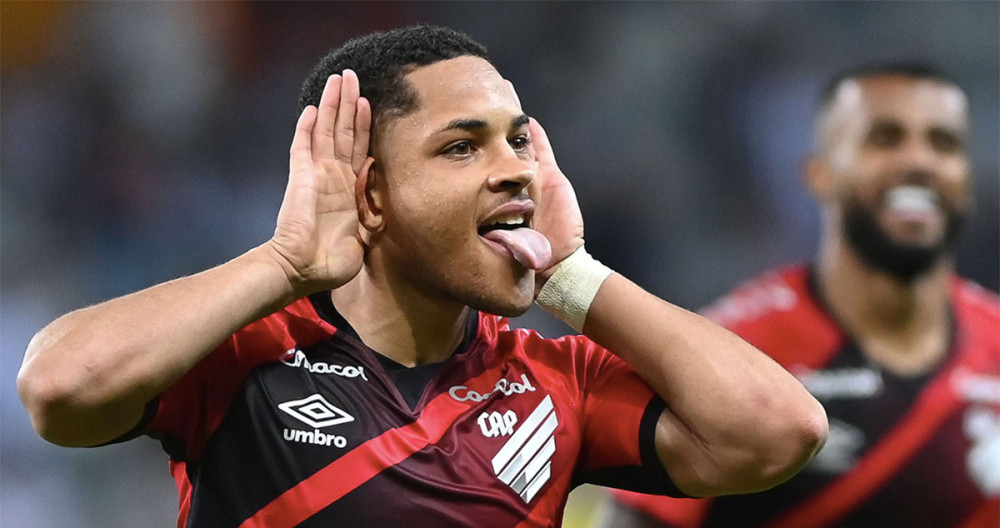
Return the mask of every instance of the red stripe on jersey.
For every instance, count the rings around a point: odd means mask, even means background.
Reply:
[[[437,442],[459,417],[471,408],[468,403],[457,401],[446,392],[439,395],[426,405],[420,417],[411,424],[388,431],[364,443],[283,493],[241,524],[240,528],[268,528],[291,527],[298,525],[385,470],[399,463],[427,446]],[[468,381],[470,385],[488,375],[496,376],[496,369],[490,369]]]
[[[853,470],[799,506],[769,525],[770,528],[802,528],[827,526],[854,508],[893,475],[932,437],[943,422],[960,407],[961,402],[950,389],[949,383],[954,364],[937,377],[918,399],[911,412],[875,446],[867,454]]]
[[[984,504],[957,528],[995,528],[1000,525],[1000,497],[995,497]]]

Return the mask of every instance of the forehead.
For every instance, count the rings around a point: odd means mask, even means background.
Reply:
[[[964,93],[956,85],[932,79],[920,79],[899,75],[884,75],[844,81],[838,89],[830,111],[842,119],[871,123],[875,121],[897,121],[909,126],[925,128],[935,126],[962,130],[967,127],[967,102]]]
[[[405,76],[417,95],[417,110],[399,118],[391,127],[398,133],[417,133],[425,129],[436,130],[455,119],[481,119],[492,125],[494,121],[500,120],[504,127],[508,126],[511,116],[521,114],[521,108],[513,89],[490,63],[479,57],[464,56],[442,61],[416,69]]]

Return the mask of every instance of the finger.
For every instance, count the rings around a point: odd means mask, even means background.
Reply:
[[[334,134],[334,147],[336,159],[342,162],[351,163],[354,150],[355,136],[355,122],[357,106],[359,95],[359,84],[356,72],[346,68],[343,75],[343,82],[341,86],[340,105],[338,110]]]
[[[352,154],[352,168],[355,174],[359,174],[368,156],[371,126],[371,109],[369,101],[362,97],[358,100],[354,126],[355,134],[354,148]]]
[[[340,104],[342,79],[341,75],[331,75],[328,79],[319,104],[316,125],[312,139],[312,148],[316,160],[329,160],[334,159],[335,153],[334,135],[336,121]]]
[[[313,162],[312,151],[312,141],[314,126],[317,119],[317,110],[315,106],[309,105],[304,108],[297,121],[290,150],[290,172],[295,173],[297,169],[310,166]]]
[[[542,127],[535,118],[529,118],[529,131],[535,151],[536,159],[539,163],[550,163],[555,164],[555,159],[553,151],[547,135]]]

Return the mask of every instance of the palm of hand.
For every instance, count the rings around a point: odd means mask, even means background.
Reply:
[[[271,242],[284,261],[283,266],[293,286],[304,293],[339,287],[357,275],[363,263],[364,247],[361,241],[355,190],[358,175],[371,164],[367,155],[370,127],[370,108],[366,100],[360,97],[356,75],[348,69],[343,76],[335,75],[329,79],[318,108],[310,106],[305,109],[299,119],[290,151],[290,172],[288,186],[279,212],[274,236]]]
[[[584,229],[582,215],[573,187],[557,165],[551,146],[544,130],[536,120],[531,119],[530,130],[538,164],[538,178],[540,189],[540,202],[534,218],[534,227],[548,238],[552,247],[552,258],[549,267],[536,273],[540,282],[548,278],[560,262],[584,244]]]

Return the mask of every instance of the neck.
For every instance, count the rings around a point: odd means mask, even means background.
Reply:
[[[912,375],[921,373],[934,366],[946,353],[949,336],[948,287],[951,270],[951,261],[944,259],[926,273],[907,282],[871,267],[839,237],[827,237],[828,241],[821,250],[817,266],[818,287],[834,316],[845,326],[845,330],[855,339],[868,358],[899,374]]]
[[[470,308],[450,300],[432,296],[418,290],[407,280],[377,265],[375,259],[366,259],[366,264],[354,279],[331,293],[335,307],[357,332],[365,344],[377,352],[403,365],[410,367],[430,363],[442,362],[449,358],[462,341]]]

